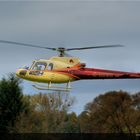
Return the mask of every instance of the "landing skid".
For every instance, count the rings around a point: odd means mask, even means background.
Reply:
[[[67,83],[66,87],[55,86],[51,86],[51,83],[48,84],[48,86],[46,86],[35,83],[35,85],[32,85],[33,87],[39,90],[47,90],[54,91],[58,91],[62,92],[60,91],[65,92],[70,92],[71,89],[70,84],[70,83],[71,82]]]

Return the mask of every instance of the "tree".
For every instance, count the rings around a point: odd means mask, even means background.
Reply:
[[[15,74],[11,74],[7,77],[9,78],[3,78],[0,82],[0,131],[3,132],[13,132],[13,128],[15,124],[15,122],[17,118],[20,114],[21,112],[25,111],[26,106],[23,102],[23,98],[22,89],[19,85],[20,85],[21,81],[19,78],[15,77]]]
[[[80,132],[80,128],[79,121],[77,115],[73,112],[71,113],[66,115],[65,119],[61,124],[59,127],[60,131],[60,132],[65,133],[79,133]]]
[[[80,132],[85,133],[90,133],[91,132],[92,133],[94,129],[92,129],[92,123],[91,125],[92,121],[91,119],[92,119],[87,111],[83,111],[79,116]]]
[[[35,95],[30,96],[26,96],[26,100],[29,104],[29,108],[30,108],[28,113],[24,113],[19,117],[19,121],[16,122],[16,130],[18,130],[18,132],[27,133],[25,132],[29,132],[40,133],[38,132],[45,133],[56,133],[63,132],[62,124],[66,121],[67,115],[68,110],[70,109],[74,101],[74,98],[71,97],[70,98],[68,93],[58,93],[44,94],[40,93]]]
[[[80,115],[80,120],[81,130],[88,132],[103,133],[115,133],[113,132],[120,133],[135,133],[140,132],[140,107],[139,109],[140,101],[140,97],[136,96],[137,95],[133,96],[126,92],[122,91],[110,91],[112,92],[108,92],[103,95],[100,95],[93,100],[93,102],[87,104],[85,108],[85,112]],[[84,123],[83,124],[83,119],[86,122]],[[88,125],[88,126],[86,125],[87,123]]]

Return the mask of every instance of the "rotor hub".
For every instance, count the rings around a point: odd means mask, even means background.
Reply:
[[[66,49],[62,47],[58,48],[57,47],[57,51],[61,54],[59,54],[59,57],[64,57]]]

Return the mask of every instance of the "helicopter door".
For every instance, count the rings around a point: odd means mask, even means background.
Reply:
[[[48,70],[52,70],[53,68],[53,63],[50,63],[48,66]]]

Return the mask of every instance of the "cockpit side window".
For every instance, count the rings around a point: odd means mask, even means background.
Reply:
[[[47,65],[47,63],[43,62],[36,62],[33,67],[32,70],[45,70],[45,69]]]
[[[48,66],[48,70],[52,70],[53,68],[53,63],[50,63]]]

